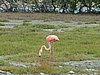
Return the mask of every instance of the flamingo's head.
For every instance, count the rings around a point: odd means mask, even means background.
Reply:
[[[51,43],[58,41],[59,41],[59,38],[55,35],[48,35],[46,38],[47,41]]]

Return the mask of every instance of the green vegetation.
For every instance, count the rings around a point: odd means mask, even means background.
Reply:
[[[7,66],[4,66],[0,67],[0,69],[4,70],[7,69],[5,70],[10,71],[17,74],[28,74],[39,73],[43,72],[41,73],[60,73],[60,69],[58,69],[51,67],[53,68],[49,67],[29,67],[25,68],[21,67]]]
[[[56,26],[52,25],[44,24],[39,24],[31,25],[33,24],[26,22],[22,22],[24,23],[20,26],[21,25],[17,26],[16,27],[17,31],[21,31],[22,33],[22,31],[27,32],[40,32],[44,30],[42,29],[55,29],[55,31],[60,28],[69,28],[71,26],[61,25]],[[45,33],[44,31],[43,33]]]
[[[60,73],[67,72],[71,69],[65,69],[53,68],[54,65],[52,66],[49,65],[49,63],[45,64],[41,64],[43,65],[38,67],[39,66],[33,67],[35,66],[27,67],[28,68],[10,66],[10,65],[6,63],[11,61],[24,62],[34,62],[38,60],[38,52],[41,45],[46,44],[48,43],[45,41],[45,37],[50,34],[54,34],[58,36],[60,39],[61,40],[53,44],[54,54],[55,59],[54,61],[58,62],[62,62],[66,61],[75,60],[79,61],[81,60],[85,60],[100,59],[100,26],[88,28],[86,27],[77,29],[69,30],[64,32],[60,32],[54,31],[56,32],[51,32],[43,31],[42,28],[45,29],[45,28],[48,29],[52,28],[56,29],[60,28],[60,26],[42,25],[23,24],[23,25],[16,26],[15,28],[11,29],[0,29],[0,56],[5,55],[13,55],[11,56],[13,57],[8,57],[5,59],[1,59],[0,62],[0,70],[5,70],[16,73],[22,74],[27,73],[27,74],[32,73],[42,73],[40,72],[49,73]],[[44,51],[43,56],[45,56],[45,59],[48,59],[48,56],[46,51]],[[12,56],[14,55],[16,55],[16,56]],[[79,71],[81,70],[76,70]]]
[[[0,19],[0,22],[10,22],[8,20],[4,19]]]
[[[86,24],[97,24],[97,22],[96,21],[93,21],[89,22],[84,23]]]
[[[53,25],[41,24],[37,24],[32,26],[35,28],[39,28],[42,29],[40,28],[45,29],[55,29],[55,26]]]
[[[6,26],[4,24],[0,23],[0,26]]]
[[[66,20],[63,22],[67,23],[71,23],[71,21]]]

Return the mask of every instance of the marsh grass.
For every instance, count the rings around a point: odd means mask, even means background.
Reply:
[[[55,29],[55,26],[53,25],[41,24],[37,24],[32,26],[35,28],[39,28],[46,29]]]
[[[25,23],[26,22],[31,22],[31,20],[24,20],[23,22]]]
[[[56,26],[59,28],[69,28],[71,26],[61,25]]]
[[[71,23],[71,21],[67,20],[63,21],[66,23]]]
[[[5,26],[5,24],[0,23],[0,26]]]
[[[76,23],[79,25],[80,25],[84,24],[81,22]]]
[[[99,24],[95,21],[91,21],[89,22],[85,22],[85,24]]]
[[[0,19],[0,22],[9,22],[9,20],[4,19]]]
[[[0,60],[0,65],[1,63],[0,69],[3,70],[8,70],[12,72],[22,74],[27,73],[38,73],[42,72],[47,73],[55,73],[66,72],[70,70],[68,69],[63,69],[55,68],[49,64],[49,63],[45,61],[46,62],[41,62],[42,66],[38,67],[30,66],[32,67],[27,68],[17,67],[11,66],[5,63],[8,61],[11,62],[9,61],[27,62],[33,62],[37,60],[38,52],[40,48],[40,46],[44,44],[46,45],[48,43],[45,41],[45,37],[50,34],[54,34],[58,36],[60,40],[61,41],[56,42],[53,44],[54,56],[54,61],[59,62],[63,62],[73,60],[78,61],[83,60],[87,60],[100,59],[100,36],[100,26],[88,28],[88,27],[81,28],[70,30],[72,31],[66,31],[62,33],[58,32],[49,33],[51,32],[45,32],[41,30],[36,31],[32,31],[32,29],[36,28],[43,29],[44,25],[43,25],[40,27],[38,27],[38,25],[26,24],[28,25],[24,24],[26,25],[21,25],[17,26],[13,29],[0,29],[0,56],[3,55],[7,55],[22,54],[26,54],[26,55],[10,57],[5,59]],[[44,51],[44,56],[48,56],[48,52]],[[50,28],[51,25],[50,25],[45,28]],[[53,26],[54,28],[58,28],[59,27]],[[46,59],[48,59],[47,57]]]

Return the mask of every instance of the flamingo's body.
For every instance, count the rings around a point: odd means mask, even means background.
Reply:
[[[39,56],[41,56],[43,51],[43,48],[48,51],[50,51],[51,54],[51,43],[58,41],[59,41],[59,38],[55,35],[48,35],[46,38],[46,39],[48,43],[48,48],[44,45],[42,45],[39,52]]]

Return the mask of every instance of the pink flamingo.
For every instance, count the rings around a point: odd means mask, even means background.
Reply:
[[[48,51],[50,51],[51,54],[51,46],[52,48],[51,43],[58,41],[59,41],[59,38],[55,35],[48,35],[46,38],[46,39],[48,43],[48,48],[44,45],[42,45],[39,51],[39,57],[41,57],[43,50],[43,48]]]

